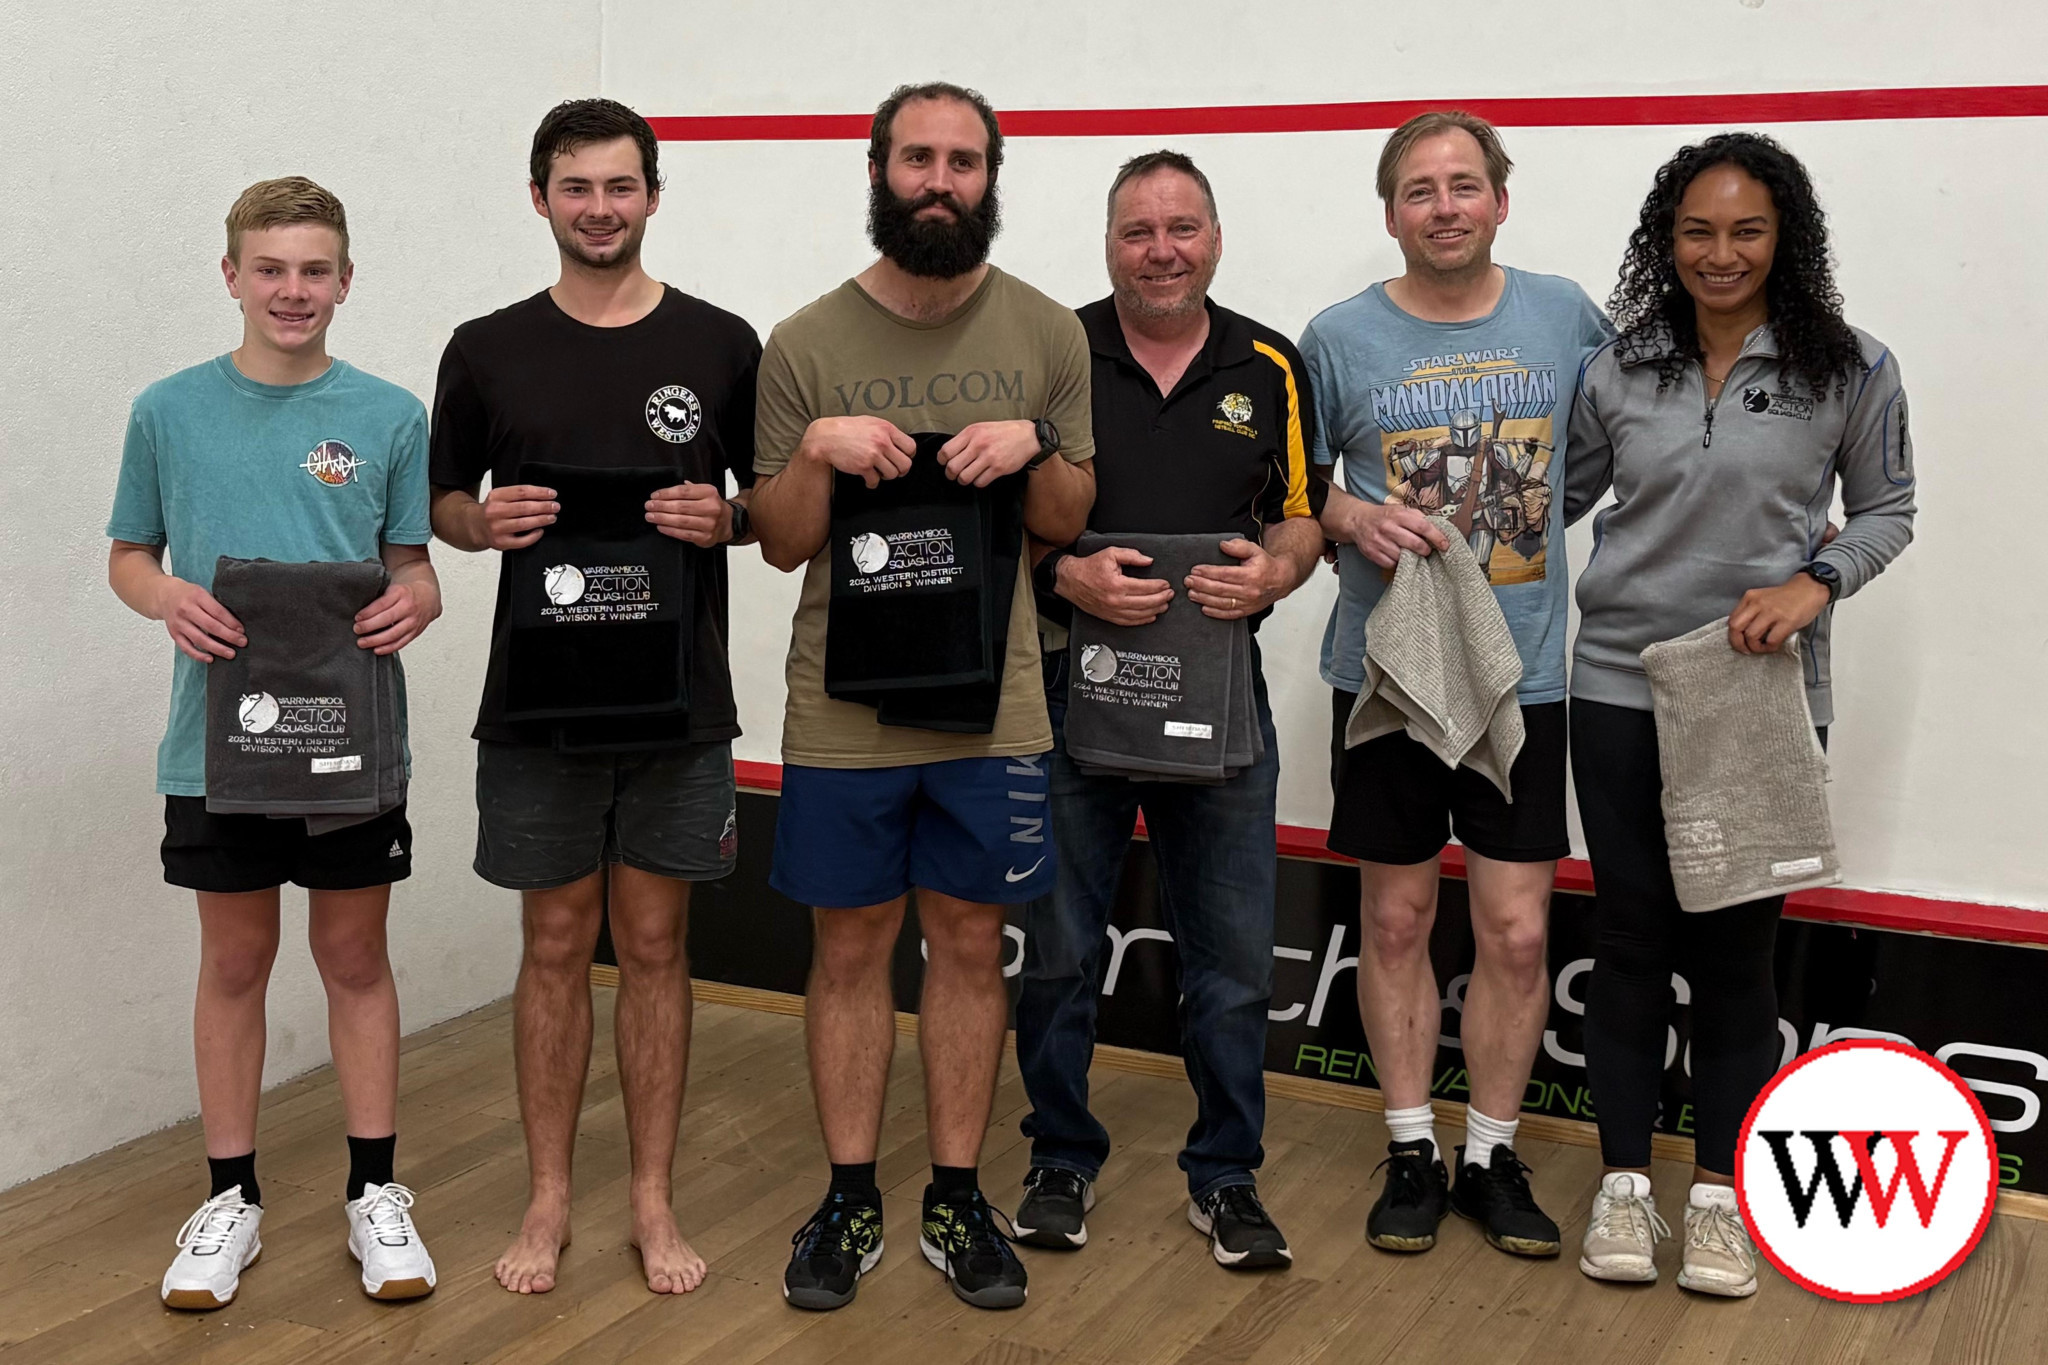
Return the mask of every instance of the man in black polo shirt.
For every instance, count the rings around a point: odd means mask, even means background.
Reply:
[[[1137,814],[1142,807],[1159,867],[1163,902],[1181,962],[1183,1048],[1199,1111],[1179,1163],[1189,1178],[1189,1221],[1210,1238],[1213,1257],[1230,1269],[1285,1265],[1292,1254],[1255,1193],[1264,1115],[1264,1055],[1273,966],[1278,751],[1255,639],[1251,658],[1264,757],[1221,786],[1081,774],[1062,747],[1069,658],[1064,647],[1046,654],[1047,691],[1056,739],[1051,768],[1051,805],[1060,863],[1055,895],[1030,905],[1017,1030],[1019,1062],[1033,1109],[1022,1124],[1034,1153],[1015,1227],[1022,1241],[1054,1248],[1080,1247],[1110,1136],[1088,1109],[1088,1078],[1110,911]],[[1106,257],[1114,293],[1079,310],[1091,344],[1097,492],[1088,527],[1102,533],[1202,534],[1235,530],[1232,567],[1199,568],[1180,584],[1145,576],[1146,556],[1117,546],[1086,557],[1053,550],[1038,565],[1039,592],[1118,626],[1152,622],[1181,591],[1213,618],[1260,620],[1309,574],[1324,544],[1316,519],[1324,487],[1308,475],[1314,410],[1297,350],[1282,335],[1207,300],[1223,242],[1210,183],[1187,156],[1164,150],[1127,161],[1110,188]]]

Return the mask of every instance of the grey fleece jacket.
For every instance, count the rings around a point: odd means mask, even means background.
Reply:
[[[1581,618],[1569,688],[1573,697],[1642,710],[1654,709],[1640,652],[1731,613],[1746,590],[1781,584],[1816,558],[1840,572],[1839,601],[1875,578],[1911,541],[1916,477],[1899,366],[1887,347],[1858,330],[1864,364],[1838,393],[1833,385],[1818,395],[1784,372],[1770,328],[1762,325],[1748,336],[1717,400],[1707,401],[1703,371],[1693,362],[1660,394],[1657,361],[1672,349],[1668,332],[1631,332],[1591,354],[1584,363],[1572,413],[1565,504],[1567,523],[1583,517],[1611,486],[1617,501],[1594,517],[1594,556],[1576,586]],[[1804,675],[1814,725],[1831,724],[1831,604],[1807,631]],[[1821,543],[1838,480],[1846,514],[1840,535],[1823,549]]]

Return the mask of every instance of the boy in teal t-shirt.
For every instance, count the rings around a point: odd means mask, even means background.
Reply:
[[[251,185],[230,211],[223,275],[244,316],[239,348],[150,385],[133,404],[109,531],[109,582],[124,604],[165,625],[176,647],[169,722],[158,753],[157,789],[165,798],[165,880],[196,891],[202,936],[194,1047],[212,1190],[185,1226],[160,1292],[170,1307],[224,1307],[261,1249],[262,1196],[253,1163],[266,1031],[265,991],[279,941],[280,885],[287,880],[309,890],[311,948],[329,1000],[330,1041],[344,1100],[352,1167],[346,1191],[350,1252],[361,1264],[364,1291],[382,1299],[413,1298],[432,1291],[436,1275],[409,1213],[413,1193],[393,1180],[399,1011],[384,938],[391,883],[410,874],[411,833],[403,804],[364,823],[313,837],[304,821],[208,812],[205,801],[206,666],[248,644],[241,625],[209,591],[219,555],[297,562],[383,560],[391,586],[355,618],[359,646],[390,655],[414,640],[441,612],[440,590],[428,556],[427,418],[417,397],[326,355],[325,335],[353,275],[341,202],[311,181],[295,177]]]

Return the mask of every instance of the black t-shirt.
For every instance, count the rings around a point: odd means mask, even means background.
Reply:
[[[439,487],[475,488],[487,473],[495,486],[518,483],[522,465],[535,461],[603,469],[668,466],[678,482],[710,483],[725,490],[728,471],[740,487],[752,486],[756,376],[762,347],[747,321],[670,287],[652,313],[630,325],[609,328],[586,325],[566,315],[546,291],[456,328],[441,362],[430,437],[430,480]],[[729,675],[726,549],[720,545],[699,555],[694,604],[688,718],[632,717],[512,723],[503,720],[509,585],[502,568],[489,664],[475,737],[484,741],[634,749],[728,739],[740,734]]]
[[[1101,533],[1194,534],[1234,532],[1257,543],[1263,525],[1320,513],[1327,488],[1308,468],[1315,435],[1315,410],[1300,353],[1284,335],[1209,301],[1210,335],[1170,393],[1164,396],[1130,350],[1110,297],[1077,309],[1090,343],[1096,493],[1087,528]],[[1072,605],[1039,592],[1040,613],[1056,621],[1070,620]]]

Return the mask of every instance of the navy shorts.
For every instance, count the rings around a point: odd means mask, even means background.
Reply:
[[[990,904],[1022,903],[1052,893],[1056,860],[1049,810],[1048,754],[1020,757],[982,757],[886,768],[836,769],[784,765],[770,885],[793,900],[818,908],[864,907],[893,901],[914,886],[966,901]]]
[[[578,881],[610,863],[622,863],[652,874],[687,881],[714,880],[730,874],[737,856],[735,781],[729,740],[630,752],[565,752],[546,747],[479,741],[476,787],[479,821],[474,869],[488,882],[515,890],[545,890]]]

